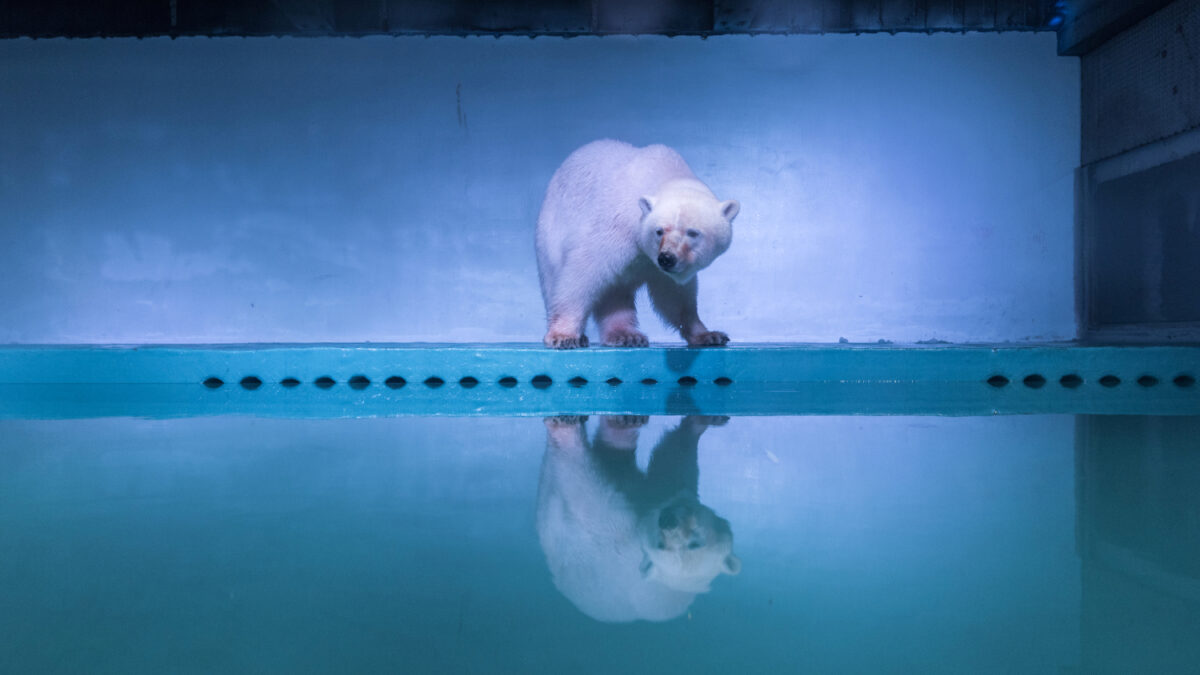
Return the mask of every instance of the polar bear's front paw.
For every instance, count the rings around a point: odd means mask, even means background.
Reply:
[[[702,429],[712,426],[723,426],[730,421],[730,416],[696,415],[690,415],[684,418],[684,423],[691,425],[697,428]]]
[[[629,415],[610,415],[602,417],[602,421],[607,427],[620,429],[639,428],[649,423],[649,416]]]
[[[614,331],[606,334],[603,339],[603,343],[608,346],[617,347],[646,347],[649,345],[647,336],[640,332],[635,330],[627,329],[628,330]]]
[[[568,427],[572,427],[584,424],[589,417],[585,415],[557,415],[544,418],[544,423],[547,428],[554,429]]]
[[[727,334],[719,331],[707,331],[692,336],[687,339],[689,346],[724,346],[729,342],[729,338]]]
[[[558,332],[550,332],[545,335],[544,342],[545,346],[557,349],[566,349],[585,348],[589,346],[589,341],[586,335],[578,334],[580,335]]]

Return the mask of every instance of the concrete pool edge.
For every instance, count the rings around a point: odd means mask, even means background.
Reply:
[[[718,349],[670,347],[552,351],[533,344],[441,345],[387,344],[317,344],[100,346],[0,346],[0,417],[185,416],[233,413],[291,417],[338,417],[411,415],[684,414],[774,415],[793,414],[882,414],[971,415],[1039,413],[1088,414],[1200,414],[1200,346],[1102,346],[1057,343],[980,345],[806,344],[741,345]]]

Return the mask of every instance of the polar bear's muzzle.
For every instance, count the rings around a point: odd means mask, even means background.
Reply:
[[[659,245],[657,255],[654,259],[659,269],[679,281],[689,279],[693,273],[694,253],[687,242],[672,242],[664,239]]]
[[[659,528],[663,530],[671,530],[680,527],[681,515],[685,518],[690,515],[690,511],[684,508],[673,508],[663,509],[660,514],[658,521]]]

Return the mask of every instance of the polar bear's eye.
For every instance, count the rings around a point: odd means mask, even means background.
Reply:
[[[658,228],[657,230],[656,228],[656,235],[661,237],[664,233],[664,231],[662,228]]]
[[[700,236],[700,232],[695,229],[688,229],[686,234],[690,238],[697,238]]]

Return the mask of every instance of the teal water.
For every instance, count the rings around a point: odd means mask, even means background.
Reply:
[[[0,421],[0,673],[27,673],[587,672],[1062,673],[1198,672],[1200,663],[1200,418],[1044,415],[984,417],[493,418],[402,417],[373,419],[285,420],[233,416],[152,420],[129,418]]]

